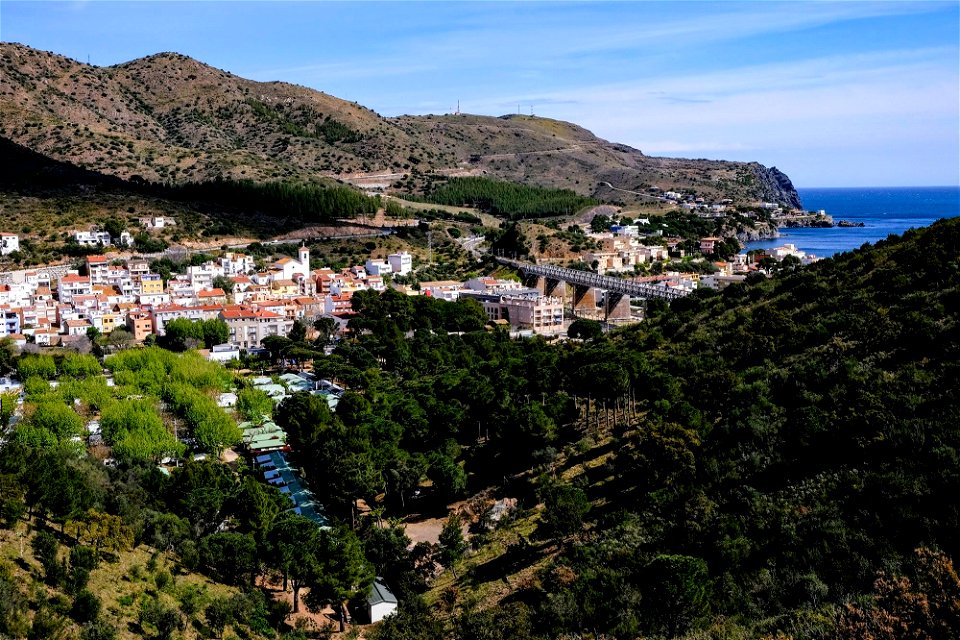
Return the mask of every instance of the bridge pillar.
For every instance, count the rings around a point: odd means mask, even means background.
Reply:
[[[544,296],[554,296],[562,298],[566,296],[566,284],[563,280],[548,278],[543,278],[543,287],[541,290]]]
[[[543,278],[535,274],[523,273],[522,278],[522,282],[525,287],[530,288],[542,290],[542,284]]]
[[[596,317],[597,311],[596,289],[586,286],[578,285],[574,285],[573,306],[574,315],[592,318]]]
[[[630,297],[628,295],[611,292],[607,292],[604,301],[604,308],[605,320],[609,321],[618,320],[627,320],[631,319]]]

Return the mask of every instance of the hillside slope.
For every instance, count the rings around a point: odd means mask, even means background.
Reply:
[[[577,395],[581,409],[593,398],[575,448],[546,430],[531,440],[531,427],[516,421],[504,441],[525,452],[526,480],[511,479],[499,490],[526,500],[516,524],[478,537],[476,557],[463,560],[429,597],[434,611],[412,611],[381,630],[378,640],[407,637],[412,629],[446,624],[450,637],[481,637],[498,629],[512,638],[600,637],[801,638],[951,637],[960,626],[960,582],[950,560],[958,557],[960,458],[960,219],[951,219],[776,278],[693,295],[668,307],[651,305],[650,322],[578,345],[562,345],[555,365],[536,368],[544,399]],[[531,360],[549,361],[531,344]],[[593,506],[586,516],[578,492]]]
[[[111,67],[97,67],[16,44],[0,43],[0,135],[54,158],[126,178],[140,176],[151,181],[202,181],[216,177],[312,180],[322,176],[390,184],[412,171],[442,175],[487,175],[507,180],[576,189],[579,193],[609,200],[644,201],[630,192],[654,186],[664,190],[692,189],[705,197],[728,197],[740,202],[763,200],[799,207],[800,200],[786,175],[755,163],[653,158],[627,146],[610,143],[573,124],[542,118],[519,116],[491,117],[458,115],[385,118],[364,107],[307,88],[286,83],[250,81],[178,54],[162,53]]]

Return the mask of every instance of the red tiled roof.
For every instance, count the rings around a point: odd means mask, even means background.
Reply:
[[[60,283],[89,283],[89,277],[81,276],[74,274],[69,274],[60,278]]]

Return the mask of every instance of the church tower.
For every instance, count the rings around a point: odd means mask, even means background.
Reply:
[[[310,267],[310,253],[308,248],[303,243],[298,251],[299,261],[303,269],[303,273],[305,277],[308,276],[311,270]]]

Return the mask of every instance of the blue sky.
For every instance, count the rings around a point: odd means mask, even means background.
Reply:
[[[758,161],[784,170],[798,186],[956,185],[960,180],[960,2],[616,3],[483,2],[375,3],[297,2],[0,2],[0,38],[106,66],[161,51],[177,51],[246,78],[295,82],[368,106],[384,115],[447,113],[460,101],[462,111],[491,115],[520,111],[579,123],[606,139],[635,146],[648,154]]]

